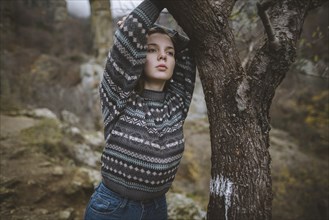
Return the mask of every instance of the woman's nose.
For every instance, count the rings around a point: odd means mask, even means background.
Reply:
[[[166,60],[167,58],[167,56],[165,52],[159,52],[158,56],[158,60],[162,60],[160,59]]]

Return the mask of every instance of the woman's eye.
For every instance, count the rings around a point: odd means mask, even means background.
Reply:
[[[156,52],[157,51],[153,48],[149,48],[147,51],[147,52],[152,53]]]
[[[170,51],[168,51],[167,54],[171,56],[174,56],[174,52]]]

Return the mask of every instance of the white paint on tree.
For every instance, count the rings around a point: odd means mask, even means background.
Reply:
[[[228,209],[230,208],[231,204],[231,197],[233,189],[233,182],[229,180],[229,179],[222,176],[217,175],[215,179],[211,179],[210,184],[210,193],[222,197],[224,197],[225,209],[225,219],[227,220],[228,218]]]
[[[247,92],[249,89],[249,84],[246,78],[244,78],[238,87],[236,97],[237,106],[239,110],[239,111],[243,111],[247,108],[248,98]]]

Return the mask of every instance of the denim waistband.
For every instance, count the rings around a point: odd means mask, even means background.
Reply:
[[[135,200],[127,198],[114,191],[106,184],[106,180],[103,179],[99,186],[97,187],[100,187],[99,190],[103,191],[107,190],[106,191],[109,195],[119,199],[124,199],[128,201],[126,202],[132,202],[139,203],[144,205],[151,204],[155,204],[157,205],[160,201],[161,200],[165,198],[165,195],[156,198],[144,200]]]

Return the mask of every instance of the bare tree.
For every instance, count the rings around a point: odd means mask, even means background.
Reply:
[[[257,4],[259,15],[264,25],[265,32],[260,47],[255,49],[255,54],[243,67],[239,58],[232,30],[227,19],[231,13],[236,0],[202,0],[182,0],[178,1],[163,1],[166,7],[190,37],[204,90],[210,124],[211,146],[212,150],[211,189],[207,215],[208,219],[258,219],[262,220],[271,219],[272,187],[270,168],[269,142],[270,120],[269,111],[276,89],[283,79],[289,67],[296,57],[295,48],[301,33],[304,20],[309,11],[323,4],[329,0],[268,0]]]

